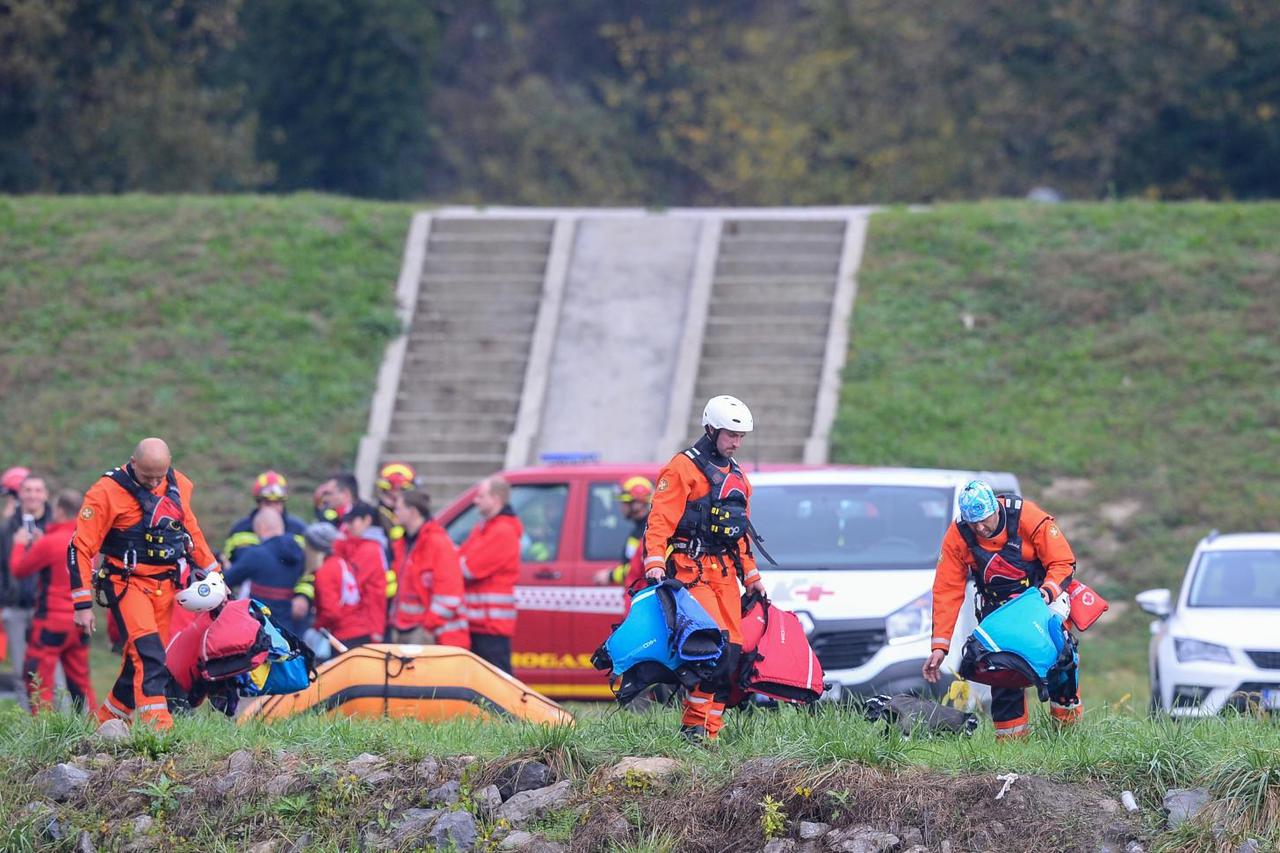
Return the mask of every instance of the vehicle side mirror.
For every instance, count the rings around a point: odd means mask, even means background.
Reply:
[[[1135,599],[1141,609],[1146,612],[1162,618],[1169,616],[1173,608],[1171,590],[1164,588],[1146,590],[1136,595]]]

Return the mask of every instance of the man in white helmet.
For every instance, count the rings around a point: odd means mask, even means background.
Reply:
[[[644,565],[646,576],[657,581],[670,576],[682,582],[727,635],[726,649],[715,676],[702,682],[685,700],[681,731],[690,739],[715,738],[722,724],[725,704],[741,652],[741,584],[749,591],[765,595],[750,543],[749,501],[752,488],[733,457],[754,425],[750,411],[739,399],[723,394],[708,401],[702,419],[704,434],[693,446],[675,455],[660,471],[644,541]]]

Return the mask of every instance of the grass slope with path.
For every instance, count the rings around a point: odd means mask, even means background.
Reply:
[[[919,212],[893,209],[872,218],[852,321],[850,348],[831,454],[839,462],[1010,470],[1020,475],[1025,493],[1057,516],[1079,559],[1079,574],[1116,602],[1114,618],[1086,636],[1082,651],[1085,695],[1145,704],[1147,617],[1130,606],[1132,593],[1151,586],[1178,584],[1196,541],[1214,528],[1224,531],[1280,530],[1280,242],[1280,204],[1154,204],[1132,203],[1041,205],[1025,203],[946,205]]]

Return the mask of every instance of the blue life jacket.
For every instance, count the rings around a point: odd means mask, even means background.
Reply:
[[[1055,673],[1073,668],[1078,660],[1075,644],[1065,631],[1061,617],[1051,611],[1037,592],[1029,591],[1008,602],[982,620],[964,645],[958,673],[962,678],[1004,689],[1020,689],[1034,685],[1042,702],[1048,699],[1049,680]]]
[[[616,697],[624,704],[647,687],[660,683],[695,686],[715,668],[725,648],[726,638],[720,627],[679,581],[670,578],[662,583],[646,587],[633,594],[631,610],[591,658],[598,669],[611,671],[612,676],[623,679]]]

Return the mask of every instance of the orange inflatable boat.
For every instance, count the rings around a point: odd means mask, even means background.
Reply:
[[[349,716],[406,718],[436,722],[461,717],[510,718],[545,724],[572,724],[573,716],[554,702],[465,649],[448,646],[373,644],[354,648],[319,666],[315,682],[307,689],[293,694],[257,697],[240,709],[239,721],[282,719],[302,713],[335,713]]]

